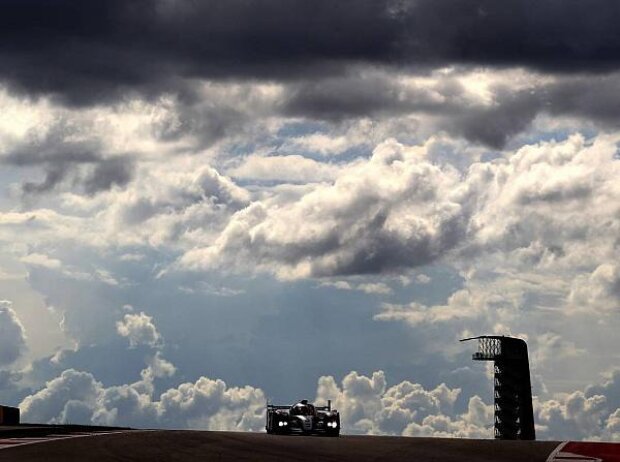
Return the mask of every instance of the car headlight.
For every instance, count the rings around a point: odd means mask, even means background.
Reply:
[[[279,427],[283,426],[283,422],[281,421],[279,421],[278,424],[278,426],[281,426]]]

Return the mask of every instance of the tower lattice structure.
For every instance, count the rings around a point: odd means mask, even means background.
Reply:
[[[517,338],[501,336],[481,336],[462,340],[478,340],[478,351],[472,355],[472,359],[478,361],[494,361],[494,431],[496,439],[511,440],[535,440],[535,434],[528,352],[526,341]]]

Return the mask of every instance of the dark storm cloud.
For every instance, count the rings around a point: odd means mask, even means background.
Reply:
[[[467,99],[467,89],[454,76],[436,76],[432,87],[416,86],[415,82],[406,85],[387,73],[365,76],[352,73],[345,76],[328,78],[317,82],[307,81],[290,85],[287,99],[282,108],[284,114],[326,120],[336,120],[374,116],[396,117],[416,113],[434,116],[437,122],[437,127],[476,143],[500,149],[514,136],[526,130],[537,115],[565,116],[586,119],[605,127],[620,128],[620,72],[611,72],[603,74],[573,73],[569,75],[558,75],[553,79],[544,83],[534,83],[519,90],[505,84],[493,84],[488,87],[493,96],[492,104]]]
[[[395,114],[416,111],[432,112],[454,111],[465,89],[453,79],[438,79],[432,91],[414,85],[404,86],[387,73],[372,73],[368,75],[360,75],[354,71],[349,74],[315,81],[306,81],[290,85],[287,100],[283,108],[284,112],[290,115],[329,119],[338,119],[346,117],[362,117],[379,113]],[[444,101],[438,102],[434,96],[440,93]]]
[[[545,106],[543,98],[535,91],[524,91],[512,92],[508,89],[496,89],[496,104],[489,107],[475,107],[468,110],[462,107],[455,110],[451,115],[448,110],[443,112],[446,118],[442,125],[449,131],[462,136],[470,141],[496,148],[502,148],[511,137],[525,130],[536,116]]]
[[[497,148],[503,147],[509,138],[525,129],[539,112],[545,109],[562,112],[567,104],[563,94],[581,90],[578,83],[569,85],[567,89],[541,86],[516,91],[507,86],[493,85],[494,104],[489,105],[473,102],[466,98],[467,89],[453,77],[437,77],[431,89],[413,84],[405,85],[386,74],[368,76],[351,75],[314,82],[305,82],[291,86],[288,98],[282,109],[289,115],[332,120],[372,116],[397,116],[417,112],[437,117],[439,127],[474,142]],[[588,105],[592,110],[596,113],[596,105]],[[578,80],[582,87],[588,81]],[[579,108],[573,105],[572,109],[578,112]],[[586,115],[596,117],[597,113]]]
[[[620,32],[616,26],[620,17],[620,4],[613,0],[595,0],[591,1],[571,0],[451,0],[419,0],[411,3],[406,16],[406,42],[401,49],[405,56],[433,63],[462,63],[516,66],[523,66],[552,71],[599,70],[615,68],[620,64]]]
[[[52,190],[71,176],[73,185],[81,188],[86,194],[91,195],[110,189],[114,186],[125,186],[133,178],[134,168],[134,163],[131,159],[123,157],[115,157],[111,158],[100,158],[87,162],[86,173],[78,168],[81,163],[75,163],[51,160],[43,164],[44,178],[40,181],[27,181],[22,183],[22,191],[26,194],[41,194]]]
[[[565,79],[554,85],[548,86],[544,92],[545,105],[552,114],[564,114],[594,119],[603,124],[615,127],[620,126],[620,73],[615,73],[606,75],[589,75]]]
[[[314,77],[342,71],[351,63],[363,63],[429,67],[459,64],[502,66],[523,66],[555,71],[600,70],[617,68],[620,63],[620,4],[614,0],[505,0],[500,2],[495,0],[312,0],[208,0],[199,2],[186,0],[99,0],[84,2],[73,0],[4,0],[0,9],[0,77],[14,87],[32,93],[52,93],[75,105],[115,99],[133,90],[148,95],[167,89],[179,90],[189,78],[258,78],[281,79]]]
[[[329,61],[352,60],[380,60],[389,55],[394,33],[387,25],[385,3],[366,0],[325,1],[279,0],[256,1],[238,0],[193,2],[189,1],[114,0],[87,2],[64,0],[53,2],[43,0],[3,1],[0,19],[2,77],[17,87],[31,92],[54,93],[75,104],[112,99],[127,91],[136,90],[147,94],[167,88],[178,89],[180,78],[205,77],[286,77],[290,74],[322,73],[334,64]]]
[[[44,168],[44,179],[38,182],[29,181],[22,183],[22,191],[26,194],[40,194],[54,189],[66,176],[69,170],[66,164],[62,163],[54,164],[49,165]]]
[[[134,95],[150,98],[169,91],[177,95],[179,122],[161,127],[161,140],[193,135],[202,147],[243,131],[248,122],[276,113],[329,121],[360,117],[391,117],[415,112],[435,116],[439,127],[474,142],[498,148],[526,128],[540,112],[590,118],[602,124],[617,126],[620,105],[615,102],[620,80],[615,70],[620,68],[620,6],[615,0],[501,0],[253,0],[97,0],[83,3],[76,0],[4,0],[0,7],[0,80],[13,89],[32,95],[49,94],[68,105],[88,105],[113,102]],[[495,89],[495,103],[487,107],[462,99],[466,91],[456,80],[437,78],[433,92],[442,96],[438,101],[425,88],[400,88],[390,72],[396,70],[402,75],[420,74],[445,66],[523,67],[556,74],[557,82],[525,90]],[[194,84],[201,79],[243,81],[277,81],[285,83],[282,98],[263,114],[255,112],[248,97],[224,98],[215,103]],[[65,178],[63,165],[47,165],[43,181],[25,187],[33,192],[49,190]],[[129,170],[121,171],[118,163],[101,166],[102,180],[87,181],[86,190],[105,186],[112,169],[119,184],[127,181]],[[94,162],[87,157],[99,150],[65,146],[54,162],[62,163],[61,157],[74,156],[66,165]],[[25,166],[30,156],[14,156],[14,162]],[[31,156],[51,157],[32,150]]]
[[[558,117],[573,117],[591,121],[603,127],[616,129],[620,127],[620,73],[616,72],[602,75],[582,74],[558,77],[555,81],[526,89],[515,91],[508,86],[494,87],[495,104],[487,108],[473,108],[468,111],[457,111],[451,116],[447,110],[446,128],[451,131],[460,134],[469,140],[497,148],[502,148],[511,137],[526,130],[537,115],[542,114]]]
[[[72,135],[79,134],[65,121],[61,121],[51,127],[49,131],[43,136],[27,136],[22,139],[19,144],[10,148],[5,152],[1,152],[0,162],[11,165],[24,167],[29,166],[35,166],[51,162],[72,164],[89,163],[99,160],[102,147],[101,142],[91,138],[74,140]]]
[[[134,165],[132,161],[126,157],[114,157],[100,160],[94,167],[92,171],[86,177],[83,181],[83,186],[86,193],[92,195],[109,189],[116,185],[123,186],[130,182],[133,176]]]
[[[43,179],[39,181],[24,181],[21,186],[22,190],[25,194],[40,194],[53,190],[66,179],[71,179],[74,185],[84,190],[87,194],[92,195],[98,192],[110,189],[113,185],[124,186],[132,179],[134,170],[134,160],[127,156],[109,156],[104,153],[104,148],[100,141],[92,138],[72,140],[72,135],[77,134],[66,121],[61,121],[55,125],[42,137],[33,136],[25,138],[22,142],[5,152],[0,153],[0,164],[10,165],[20,167],[40,167],[43,171]]]

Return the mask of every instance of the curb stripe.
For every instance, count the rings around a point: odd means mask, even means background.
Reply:
[[[0,450],[3,450],[20,446],[36,444],[67,439],[90,437],[102,435],[118,434],[134,432],[136,431],[113,431],[111,432],[101,432],[87,433],[81,432],[74,434],[53,434],[42,437],[5,438],[0,438]]]

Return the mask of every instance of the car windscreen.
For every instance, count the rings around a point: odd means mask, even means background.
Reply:
[[[291,414],[296,415],[300,415],[309,416],[314,415],[313,409],[311,406],[305,405],[294,405],[291,411]]]

